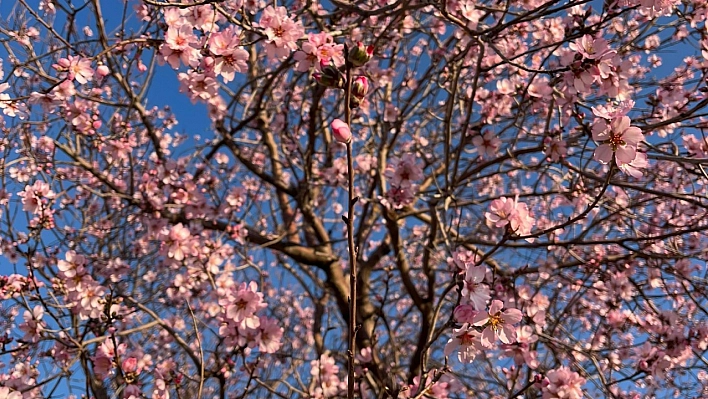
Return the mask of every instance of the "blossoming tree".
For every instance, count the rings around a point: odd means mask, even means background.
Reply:
[[[131,0],[22,0],[1,4],[0,143],[0,399],[55,398],[631,398],[708,396],[708,237],[708,139],[705,134],[708,105],[708,2],[667,0],[387,1]],[[182,98],[164,94],[177,87]]]

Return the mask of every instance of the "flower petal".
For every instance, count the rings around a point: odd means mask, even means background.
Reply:
[[[514,324],[520,322],[522,319],[522,313],[520,310],[511,308],[504,311],[501,316],[505,324]]]
[[[494,343],[496,334],[495,333],[491,327],[487,327],[483,332],[481,338],[481,344],[486,347],[492,347]]]
[[[501,311],[503,308],[503,302],[499,300],[493,300],[490,306],[489,313],[490,315],[494,315]]]
[[[623,163],[629,163],[633,161],[636,156],[636,151],[634,147],[628,145],[624,145],[617,148],[616,154],[617,162],[618,164]]]
[[[609,144],[604,144],[596,148],[594,155],[595,160],[604,164],[608,164],[612,158],[613,151]]]
[[[640,128],[636,127],[628,127],[622,134],[622,138],[628,145],[635,146],[640,142],[643,141],[644,137]]]

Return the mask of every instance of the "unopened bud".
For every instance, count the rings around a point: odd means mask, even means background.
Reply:
[[[110,72],[109,68],[105,65],[99,65],[96,70],[97,74],[101,77],[103,77],[107,76]]]
[[[368,91],[369,86],[368,79],[363,76],[358,76],[352,83],[352,95],[359,99],[363,99],[366,95]]]
[[[134,357],[130,357],[128,358],[123,360],[121,367],[122,371],[125,373],[134,373],[138,372],[138,363],[136,358]]]
[[[341,143],[347,143],[351,142],[351,131],[349,125],[339,119],[332,120],[331,126],[335,140]]]
[[[343,88],[345,79],[340,71],[334,67],[329,65],[322,68],[322,72],[320,73],[318,72],[313,74],[314,79],[321,85],[327,87],[339,88]]]
[[[348,55],[348,60],[353,66],[358,67],[362,66],[368,62],[372,58],[374,49],[373,45],[365,46],[362,42],[358,42],[356,46],[351,48]]]

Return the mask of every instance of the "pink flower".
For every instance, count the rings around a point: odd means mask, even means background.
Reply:
[[[566,142],[558,137],[554,138],[546,137],[544,140],[544,147],[545,145],[544,153],[551,161],[556,162],[562,158],[566,157],[568,151]]]
[[[514,325],[522,320],[522,314],[520,310],[516,309],[507,309],[502,312],[504,306],[502,301],[498,300],[493,300],[489,309],[488,314],[482,313],[478,314],[473,320],[472,325],[477,326],[486,326],[481,337],[481,342],[484,347],[492,347],[497,337],[505,344],[510,344],[516,340],[516,333]]]
[[[282,343],[281,341],[284,330],[279,326],[276,320],[264,317],[260,317],[260,329],[261,331],[259,343],[259,350],[264,353],[274,353],[281,347]]]
[[[335,140],[341,143],[350,143],[352,136],[350,128],[348,124],[339,119],[332,120],[331,126]]]
[[[502,227],[507,225],[515,213],[515,208],[516,202],[506,197],[493,200],[490,206],[490,212],[486,212],[485,215],[486,219],[496,227]]]
[[[36,180],[32,186],[27,185],[24,190],[18,193],[18,196],[22,198],[23,210],[35,214],[41,213],[47,207],[49,200],[54,199],[56,195],[50,188],[48,184],[40,180]]]
[[[532,369],[536,369],[540,364],[538,360],[536,351],[532,350],[532,346],[539,338],[533,333],[533,329],[529,326],[524,326],[517,329],[517,338],[516,343],[510,344],[506,344],[502,346],[505,351],[505,355],[513,358],[516,365],[519,366],[527,365]]]
[[[631,120],[626,116],[613,119],[609,126],[604,119],[597,119],[592,128],[593,139],[597,142],[602,144],[595,150],[594,156],[597,161],[606,164],[611,161],[614,154],[618,163],[630,163],[635,159],[637,146],[644,138],[640,128],[630,126]]]
[[[482,284],[486,274],[486,269],[484,266],[468,267],[465,277],[464,286],[462,290],[462,294],[465,299],[474,305],[475,310],[481,310],[486,307],[486,303],[491,297],[489,288],[486,284]]]
[[[569,44],[569,47],[573,50],[581,54],[585,59],[597,59],[613,52],[608,46],[608,42],[602,38],[595,38],[587,34],[582,37]]]
[[[475,146],[478,152],[481,157],[491,157],[495,156],[502,143],[500,139],[491,131],[487,131],[482,135],[475,135],[472,140],[472,142]]]
[[[225,305],[226,309],[226,317],[237,324],[239,328],[246,329],[257,329],[260,325],[260,319],[254,314],[267,306],[263,301],[263,294],[258,292],[256,282],[251,282],[248,284],[242,283],[231,300],[220,301],[220,304]]]
[[[280,59],[287,57],[291,51],[297,49],[296,41],[304,35],[304,29],[301,24],[290,19],[285,7],[279,7],[268,6],[264,10],[259,21],[259,26],[264,29],[266,37],[266,52],[268,57]]]
[[[474,359],[477,353],[481,349],[479,345],[480,341],[480,335],[470,324],[463,324],[461,328],[453,330],[453,335],[447,343],[444,349],[444,355],[448,356],[456,350],[458,353],[458,360],[463,363],[471,363]]]
[[[23,397],[22,393],[18,391],[13,390],[8,387],[0,387],[0,399],[22,399]]]
[[[191,235],[190,230],[180,223],[171,227],[169,234],[168,257],[172,258],[178,261],[184,261],[185,255],[192,254],[192,247],[189,242]]]
[[[160,47],[159,51],[161,56],[160,61],[167,61],[172,68],[178,69],[180,65],[180,61],[185,65],[197,65],[200,57],[199,51],[195,47],[197,43],[197,39],[191,26],[186,24],[179,27],[170,26],[165,36],[165,41]]]
[[[38,342],[41,333],[44,329],[45,325],[44,321],[41,320],[45,310],[40,306],[35,306],[32,311],[26,310],[23,315],[24,322],[19,325],[19,329],[25,333],[23,340],[29,342]]]
[[[583,397],[582,386],[586,381],[579,374],[568,369],[567,367],[563,366],[558,369],[549,371],[546,375],[549,383],[548,386],[543,389],[543,399],[579,399]]]
[[[421,166],[417,161],[415,154],[408,153],[399,158],[393,158],[390,163],[388,168],[386,170],[385,175],[391,185],[396,186],[400,186],[406,183],[412,183],[423,179],[423,171]]]
[[[57,64],[52,65],[55,69],[61,72],[67,72],[67,80],[75,80],[80,84],[86,84],[93,76],[94,72],[91,66],[91,60],[77,56],[75,57],[70,55],[66,58],[62,58],[58,60]]]
[[[317,34],[309,33],[308,40],[301,45],[302,50],[298,51],[294,54],[294,58],[298,63],[296,70],[300,72],[305,72],[312,68],[313,66],[320,70],[325,66],[329,65],[333,61],[336,67],[344,64],[343,49],[343,45],[335,43],[333,38],[328,32],[322,32]]]
[[[246,72],[248,68],[247,62],[249,58],[249,53],[240,47],[240,40],[233,28],[229,27],[220,32],[213,33],[209,41],[210,52],[216,56],[213,68],[214,73],[223,77],[225,83],[227,83],[233,80],[235,76],[235,72],[242,73]]]
[[[621,102],[616,106],[606,106],[601,104],[594,107],[592,107],[593,114],[598,117],[610,120],[624,116],[633,108],[635,104],[633,100],[627,100]]]
[[[461,324],[470,323],[479,312],[471,305],[467,304],[463,304],[456,307],[453,312],[455,321]]]
[[[535,223],[534,219],[531,215],[526,204],[518,202],[518,196],[513,201],[509,198],[503,197],[492,201],[490,208],[490,212],[485,213],[486,219],[496,227],[503,227],[509,224],[509,229],[516,234],[523,236],[527,236],[531,233],[531,229]],[[526,238],[527,241],[532,242],[534,238]]]

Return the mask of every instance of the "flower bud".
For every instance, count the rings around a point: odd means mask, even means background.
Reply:
[[[101,77],[103,77],[107,76],[110,72],[109,68],[105,65],[99,65],[96,70],[97,74]]]
[[[351,142],[351,131],[349,125],[339,119],[332,120],[331,126],[335,140],[341,143],[347,143]]]
[[[358,42],[356,47],[352,47],[349,52],[348,56],[348,60],[353,66],[358,67],[362,66],[368,62],[372,58],[374,49],[373,45],[365,46],[362,42]]]
[[[352,95],[359,99],[363,99],[367,93],[369,86],[368,79],[363,76],[358,76],[352,83]]]
[[[323,67],[321,73],[318,72],[313,74],[313,76],[317,83],[325,87],[342,88],[344,87],[345,80],[342,74],[339,70],[332,66],[328,65]]]
[[[124,373],[134,373],[138,372],[138,363],[136,358],[134,357],[131,357],[124,359],[122,363],[121,368]]]

